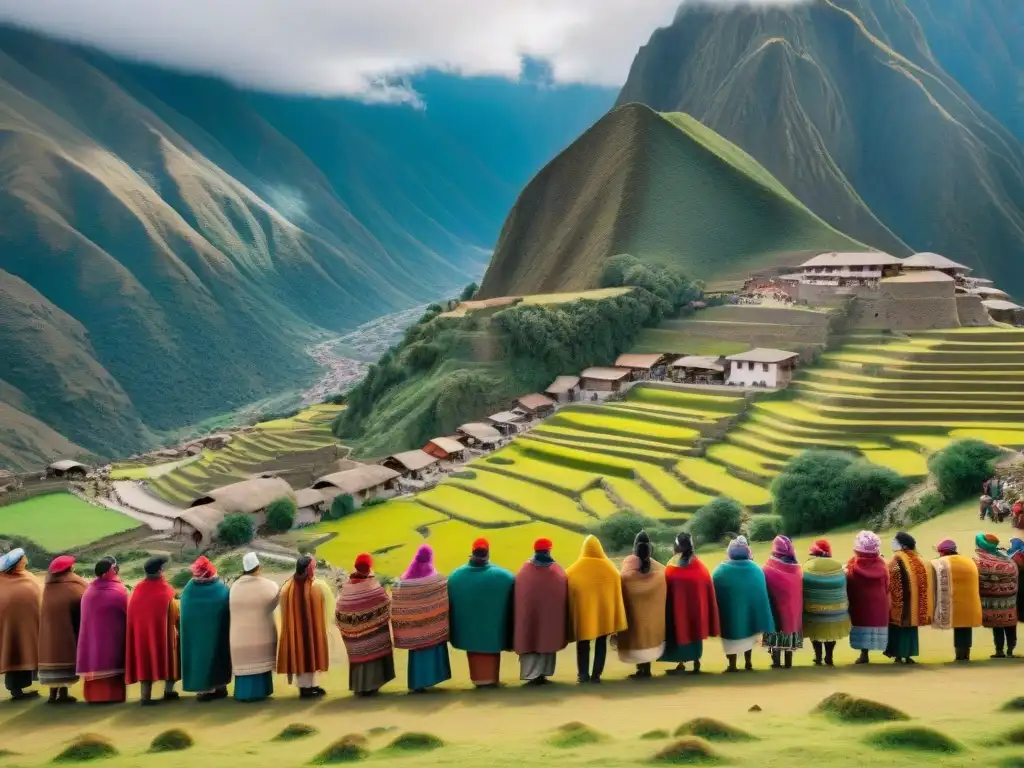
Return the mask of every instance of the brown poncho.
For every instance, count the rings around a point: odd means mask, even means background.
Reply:
[[[39,625],[42,587],[38,579],[26,570],[24,559],[9,571],[0,574],[0,673],[20,671],[37,671],[38,665]]]
[[[657,660],[664,650],[666,634],[666,614],[667,584],[663,565],[654,560],[650,560],[650,570],[646,573],[640,572],[641,560],[635,554],[624,558],[621,568],[622,588],[628,628],[617,633],[617,649],[621,661],[636,664],[647,663]]]
[[[38,669],[40,673],[49,672],[55,674],[66,672],[68,678],[75,678],[77,642],[81,613],[80,609],[82,597],[89,584],[85,579],[69,570],[56,574],[48,574],[42,591],[38,651]]]
[[[561,566],[553,562],[549,565],[527,561],[516,575],[513,594],[514,600],[514,650],[518,655],[556,653],[567,646],[568,604],[568,584],[566,575]]]
[[[327,585],[318,579],[293,577],[282,587],[279,600],[281,627],[277,651],[277,672],[288,675],[290,681],[293,675],[323,672],[329,668],[329,652],[327,630],[327,616],[332,607],[333,600]]]

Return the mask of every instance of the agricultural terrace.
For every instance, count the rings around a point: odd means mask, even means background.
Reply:
[[[27,538],[48,552],[57,553],[80,547],[113,535],[137,528],[139,523],[124,515],[101,506],[95,506],[69,493],[56,493],[36,497],[9,505],[0,506],[0,538],[7,536]]]
[[[177,463],[164,472],[165,464],[147,470],[138,467],[114,465],[113,472],[115,479],[148,479],[149,488],[164,500],[176,505],[187,505],[198,496],[212,489],[248,478],[255,473],[269,469],[284,471],[322,464],[328,460],[331,448],[339,445],[331,430],[331,423],[344,406],[322,404],[312,406],[289,418],[258,423],[248,432],[234,432],[232,441],[222,450],[204,450],[198,459]]]
[[[494,310],[507,307],[519,303],[530,305],[549,305],[569,303],[578,300],[587,300],[596,301],[621,295],[630,291],[632,287],[610,287],[583,291],[500,297],[490,299],[463,301],[454,309],[441,314],[445,317],[462,317],[472,312],[484,310]]]

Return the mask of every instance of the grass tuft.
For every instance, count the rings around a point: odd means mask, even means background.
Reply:
[[[327,765],[360,761],[365,759],[369,756],[369,752],[366,748],[367,741],[365,737],[360,734],[349,734],[334,742],[319,753],[313,758],[312,763],[316,765]]]
[[[19,753],[6,749],[0,748],[0,760],[1,760],[17,756]]]
[[[444,741],[438,737],[432,734],[417,732],[407,732],[400,735],[388,745],[388,749],[407,751],[430,751],[444,746]]]
[[[367,733],[371,736],[378,736],[395,730],[396,726],[376,726],[368,729]]]
[[[1008,756],[1004,758],[997,763],[998,768],[1024,768],[1024,755],[1015,755],[1013,756]]]
[[[694,737],[688,737],[676,741],[656,753],[650,761],[655,763],[679,765],[690,764],[715,764],[723,762],[723,758],[704,740]]]
[[[599,732],[592,729],[584,723],[574,721],[560,725],[547,742],[553,746],[560,748],[572,748],[597,743],[604,740],[605,736]]]
[[[711,742],[719,741],[724,742],[734,742],[755,740],[752,735],[744,731],[717,720],[709,718],[695,718],[679,726],[674,733],[674,737],[691,736],[699,737]]]
[[[640,740],[656,740],[667,739],[670,735],[667,730],[659,729],[652,730],[645,733],[640,736]]]
[[[189,734],[181,729],[175,728],[163,732],[156,736],[151,743],[149,752],[154,753],[185,750],[193,746],[195,742]]]
[[[278,735],[274,737],[273,741],[290,741],[308,737],[317,733],[318,731],[315,727],[302,723],[291,723],[284,728]]]
[[[835,693],[820,702],[814,711],[827,716],[839,722],[848,723],[866,723],[889,722],[908,720],[908,716],[899,710],[884,704],[867,699],[858,698],[845,693]]]
[[[117,751],[110,741],[104,737],[94,734],[82,734],[71,741],[67,747],[54,758],[54,762],[84,762],[111,758],[117,755]]]
[[[1024,745],[1024,725],[1020,725],[1005,733],[998,741],[998,745],[1008,745],[1019,746]]]
[[[897,749],[952,754],[963,752],[963,746],[958,742],[938,731],[927,727],[918,727],[897,726],[884,729],[871,734],[865,739],[866,743],[877,748],[888,749]]]
[[[1017,712],[1024,711],[1024,696],[1020,696],[1006,702],[1001,708],[1002,711]]]

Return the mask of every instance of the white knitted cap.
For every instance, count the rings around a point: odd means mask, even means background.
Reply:
[[[242,561],[244,572],[251,572],[261,565],[255,552],[250,552],[245,554]]]

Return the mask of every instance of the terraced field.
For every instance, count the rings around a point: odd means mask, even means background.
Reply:
[[[217,451],[205,450],[200,458],[151,479],[148,485],[153,492],[170,503],[185,506],[198,496],[212,489],[244,479],[257,472],[271,470],[284,472],[308,469],[313,473],[330,463],[338,445],[329,427],[342,406],[316,405],[304,410],[292,418],[257,423],[251,432],[238,433],[225,449]],[[116,465],[113,472],[118,473],[119,469]]]

